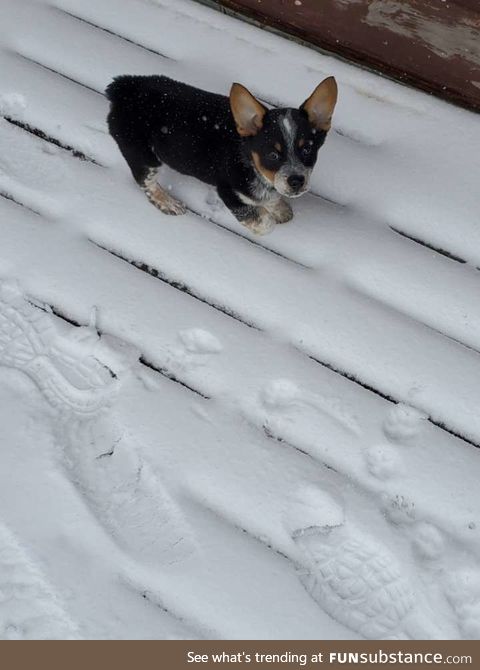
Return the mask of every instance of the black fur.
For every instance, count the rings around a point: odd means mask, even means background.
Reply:
[[[275,192],[261,177],[252,162],[252,151],[258,152],[264,167],[275,172],[287,161],[287,155],[274,149],[275,143],[286,145],[278,122],[285,110],[268,110],[264,116],[262,129],[253,137],[241,137],[237,132],[228,97],[201,90],[163,76],[134,76],[126,75],[115,78],[105,91],[111,104],[108,120],[109,130],[128,164],[137,183],[143,186],[150,169],[165,164],[183,174],[190,175],[216,188],[223,201],[240,221],[250,219],[255,206],[239,199],[238,192],[255,200],[262,187],[264,193]],[[304,111],[292,109],[291,114],[297,127],[296,158],[309,168],[314,166],[318,149],[323,143],[326,133],[313,130]],[[297,145],[300,139],[304,141],[304,150]]]

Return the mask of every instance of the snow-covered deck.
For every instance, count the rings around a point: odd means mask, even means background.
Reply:
[[[11,600],[0,604],[0,637],[217,637],[221,638],[478,637],[480,630],[480,336],[479,117],[254,28],[188,0],[2,1],[0,26],[0,364],[0,587],[10,583]],[[294,202],[295,220],[258,239],[237,223],[205,185],[165,171],[165,183],[189,205],[185,217],[166,217],[151,206],[133,181],[106,128],[104,88],[113,76],[124,73],[162,73],[223,94],[239,80],[271,105],[298,105],[324,77],[334,73],[341,89],[334,125],[317,165],[310,194]],[[26,614],[23,598],[36,605]]]

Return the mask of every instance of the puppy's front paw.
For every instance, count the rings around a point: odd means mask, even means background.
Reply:
[[[293,211],[290,205],[287,201],[282,198],[278,200],[273,202],[267,206],[269,212],[276,222],[276,223],[281,224],[289,222],[293,217]]]
[[[276,224],[276,220],[269,211],[262,207],[260,207],[257,214],[253,217],[241,221],[242,224],[254,233],[258,235],[265,235],[272,231]]]

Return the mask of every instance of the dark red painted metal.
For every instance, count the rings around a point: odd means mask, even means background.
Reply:
[[[480,0],[255,0],[217,0],[217,4],[254,19],[262,24],[278,29],[325,49],[468,108],[480,111]]]

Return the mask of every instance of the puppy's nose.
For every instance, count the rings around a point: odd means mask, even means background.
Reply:
[[[297,191],[301,189],[305,182],[305,177],[302,175],[293,174],[293,175],[288,176],[287,181],[289,185],[293,190]]]

